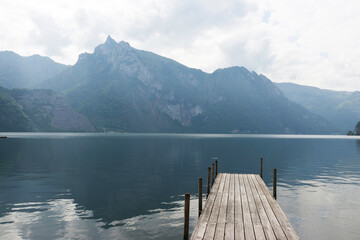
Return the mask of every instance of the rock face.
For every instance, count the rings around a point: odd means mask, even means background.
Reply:
[[[57,96],[53,90],[26,90],[14,89],[12,90],[2,89],[3,97],[7,95],[13,104],[12,108],[20,112],[19,116],[23,116],[27,121],[27,125],[30,127],[25,128],[19,124],[15,124],[7,131],[95,131],[95,129],[88,119],[84,116],[78,113],[71,107],[67,104],[63,98]]]
[[[198,132],[231,133],[329,133],[334,131],[334,127],[324,119],[308,111],[296,103],[290,102],[274,84],[264,76],[240,67],[220,69],[211,74],[204,73],[200,70],[189,68],[170,59],[148,52],[135,49],[125,42],[116,42],[109,37],[105,43],[96,47],[93,54],[85,53],[80,55],[76,64],[55,77],[41,84],[41,88],[49,88],[61,93],[74,109],[87,117],[100,130],[109,130],[129,132]]]

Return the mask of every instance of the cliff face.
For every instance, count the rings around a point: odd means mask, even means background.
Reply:
[[[23,131],[95,131],[95,129],[88,119],[83,115],[78,113],[71,107],[67,104],[63,98],[59,97],[51,90],[23,90],[17,89],[9,90],[2,88],[0,95],[9,102],[7,115],[12,112],[17,114],[17,119],[23,118],[20,124],[14,122],[11,127],[4,128],[3,131]]]

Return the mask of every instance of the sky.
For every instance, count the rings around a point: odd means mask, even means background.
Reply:
[[[329,89],[355,91],[360,89],[360,2],[349,0],[228,0],[220,1],[206,0],[58,0],[0,0],[0,51],[7,50],[13,51],[23,56],[38,54],[49,57],[58,62],[66,64],[75,64],[80,53],[93,51],[96,46],[104,42],[109,34],[116,41],[125,41],[135,48],[150,51],[175,60],[189,67],[198,68],[209,73],[219,68],[235,66],[243,66],[252,71],[263,74],[275,82],[290,82]]]

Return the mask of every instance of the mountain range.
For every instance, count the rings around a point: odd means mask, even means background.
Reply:
[[[43,81],[53,77],[70,67],[65,65],[54,62],[53,60],[47,57],[43,57],[39,55],[35,55],[27,57],[23,57],[13,52],[9,51],[2,51],[0,54],[0,86],[7,88],[31,88]]]
[[[60,65],[45,57],[36,56],[49,64],[42,65],[47,72],[40,79],[34,74],[42,71],[40,67],[26,78],[15,74],[19,71],[25,72],[25,68],[5,60],[0,61],[0,65],[5,61],[12,69],[11,74],[1,71],[4,67],[0,66],[0,85],[9,88],[37,88],[49,90],[30,90],[6,89],[12,105],[33,123],[28,130],[49,130],[69,131],[70,125],[63,129],[52,125],[55,112],[49,113],[46,125],[39,122],[24,106],[35,99],[29,95],[39,96],[41,91],[47,91],[69,110],[60,122],[65,121],[72,110],[76,115],[77,123],[71,126],[72,130],[81,131],[157,132],[190,132],[213,133],[270,133],[323,134],[339,132],[340,122],[335,122],[318,112],[315,112],[291,98],[279,85],[275,84],[263,75],[252,72],[243,67],[234,67],[217,70],[210,74],[197,69],[189,68],[175,61],[150,52],[136,49],[125,42],[116,42],[109,36],[105,42],[96,47],[93,53],[82,53],[74,66]],[[26,92],[27,100],[22,102],[15,92]],[[30,104],[36,113],[37,107]],[[3,105],[0,103],[0,112]]]
[[[342,132],[346,132],[353,129],[355,125],[360,119],[360,92],[356,91],[355,92],[341,91],[327,90],[309,86],[305,86],[292,83],[276,83],[275,85],[283,92],[288,99],[303,106],[308,110],[323,117],[332,123]]]

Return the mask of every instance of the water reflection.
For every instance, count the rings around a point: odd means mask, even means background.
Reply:
[[[273,167],[278,169],[278,200],[298,233],[304,239],[356,239],[355,234],[360,235],[360,230],[356,227],[360,222],[358,215],[360,191],[360,139],[354,138],[317,136],[313,137],[278,136],[196,135],[183,135],[99,134],[34,134],[14,134],[7,139],[0,141],[0,233],[5,233],[3,239],[51,239],[55,238],[102,239],[178,239],[182,237],[183,212],[183,193],[189,192],[193,195],[191,219],[193,224],[197,218],[196,203],[197,181],[199,176],[206,180],[207,168],[211,163],[211,158],[215,156],[219,157],[219,172],[257,173],[259,169],[259,158],[264,157],[264,180],[271,188]]]
[[[182,233],[181,229],[183,222],[183,201],[164,202],[162,205],[170,207],[148,210],[147,214],[108,223],[103,222],[103,219],[95,219],[93,212],[75,203],[74,199],[56,199],[45,202],[32,202],[13,204],[9,206],[9,210],[7,214],[0,218],[0,230],[2,239],[175,239]],[[192,196],[191,203],[191,214],[196,215],[196,207],[197,200]],[[192,218],[191,226],[195,225],[194,218]]]
[[[316,180],[314,181],[305,181],[303,185],[299,185],[295,187],[278,188],[281,196],[278,201],[294,227],[300,235],[302,239],[358,239],[359,231],[358,225],[360,221],[359,208],[360,188],[359,184],[355,185],[349,184],[341,184]]]

